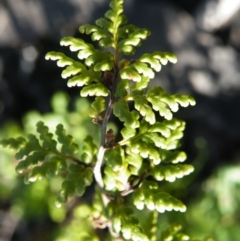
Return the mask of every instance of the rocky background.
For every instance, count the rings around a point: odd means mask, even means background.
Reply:
[[[139,55],[144,52],[151,52],[156,50],[174,52],[178,57],[178,63],[174,65],[169,65],[160,72],[152,84],[161,86],[171,92],[189,93],[195,97],[197,105],[181,111],[177,116],[187,121],[186,135],[183,144],[191,162],[196,158],[198,150],[199,140],[203,141],[207,147],[207,155],[195,182],[200,183],[213,172],[216,167],[225,163],[239,163],[240,159],[240,31],[240,0],[125,0],[126,14],[130,22],[140,27],[146,27],[153,33],[140,49]],[[21,122],[21,118],[28,110],[37,109],[43,113],[51,110],[49,101],[53,93],[57,90],[63,90],[75,95],[80,94],[78,89],[68,89],[65,82],[60,76],[61,70],[53,63],[47,62],[44,57],[49,50],[61,50],[59,43],[61,37],[70,35],[79,36],[78,28],[81,24],[93,22],[96,18],[101,17],[108,8],[109,0],[104,0],[0,0],[0,126],[12,119]],[[192,195],[197,192],[195,184],[192,188]]]

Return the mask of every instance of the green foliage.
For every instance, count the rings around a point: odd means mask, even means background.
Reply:
[[[130,209],[126,207],[122,206],[118,206],[118,210],[114,213],[112,220],[112,223],[113,229],[117,234],[121,233],[124,239],[128,240],[130,239],[134,241],[140,241],[138,240],[144,241],[148,241],[148,238],[140,226],[138,221],[133,215],[133,211]]]
[[[169,194],[161,191],[161,189],[159,189],[158,184],[155,182],[145,181],[142,185],[134,194],[134,204],[138,209],[142,210],[144,208],[144,204],[150,210],[156,210],[161,213],[162,213],[166,211],[170,211],[174,210],[176,211],[185,212],[186,210],[186,206],[180,201],[173,197]]]
[[[187,235],[181,232],[180,232],[182,228],[181,225],[174,224],[170,226],[163,232],[161,239],[161,240],[166,241],[170,240],[179,241],[189,240],[190,241],[199,241],[196,239],[192,239]]]
[[[46,55],[46,59],[57,61],[57,65],[63,68],[62,77],[68,80],[68,87],[76,86],[81,87],[81,97],[93,96],[94,100],[88,111],[93,123],[99,126],[100,140],[96,141],[98,134],[93,133],[80,141],[75,141],[73,137],[66,132],[63,123],[56,125],[55,132],[51,132],[47,126],[42,121],[38,122],[36,127],[37,135],[29,134],[26,138],[20,137],[1,140],[0,144],[15,150],[18,163],[16,171],[24,175],[25,184],[46,178],[52,178],[57,175],[61,177],[61,186],[57,193],[56,205],[59,206],[71,197],[84,195],[87,187],[93,184],[97,186],[92,204],[86,207],[87,215],[82,218],[91,217],[94,225],[99,228],[104,228],[108,227],[109,233],[107,240],[117,239],[139,241],[155,240],[149,236],[150,225],[145,229],[135,212],[136,208],[144,211],[148,210],[162,213],[166,211],[177,211],[184,212],[187,208],[182,202],[162,188],[161,181],[173,182],[177,179],[189,174],[194,170],[190,164],[182,164],[186,158],[186,154],[179,150],[185,126],[185,122],[173,118],[173,112],[178,111],[179,107],[185,107],[196,104],[192,96],[168,93],[158,86],[147,89],[149,82],[161,68],[169,62],[176,63],[177,59],[175,55],[167,52],[146,53],[136,60],[120,59],[121,55],[132,55],[150,33],[147,29],[143,29],[127,23],[127,18],[123,14],[123,0],[113,0],[110,4],[110,10],[106,12],[105,16],[97,20],[95,25],[86,24],[80,27],[80,33],[91,35],[91,39],[97,42],[102,49],[97,49],[91,44],[73,37],[66,37],[61,40],[60,45],[69,47],[70,51],[77,52],[76,60],[60,52],[50,52]],[[188,236],[179,232],[179,226],[171,226],[162,235],[162,240],[190,240]],[[109,120],[113,115],[123,124],[120,128],[121,138],[109,126]],[[61,115],[67,114],[54,101],[56,109]],[[92,229],[86,228],[90,233],[82,238],[88,241]],[[79,132],[75,132],[76,138],[83,135]],[[61,103],[66,107],[66,102]],[[127,197],[131,194],[131,199]]]
[[[187,228],[188,233],[200,237],[207,233],[211,235],[220,241],[229,240],[237,240],[240,234],[239,227],[238,214],[240,210],[240,164],[234,164],[224,165],[217,168],[211,176],[204,183],[198,192],[198,194],[189,205],[186,219],[192,220],[190,224]],[[211,241],[214,239],[208,238]]]
[[[75,194],[82,196],[85,191],[86,186],[88,186],[93,182],[93,177],[91,169],[90,162],[96,160],[91,158],[97,158],[94,154],[96,151],[96,147],[91,137],[85,139],[86,144],[83,147],[82,155],[84,162],[80,162],[75,155],[79,150],[78,145],[73,141],[73,137],[67,134],[62,124],[57,125],[55,133],[58,140],[53,139],[53,134],[49,132],[48,127],[41,121],[37,123],[37,131],[39,134],[39,139],[33,134],[28,135],[28,141],[21,137],[15,139],[13,138],[2,140],[1,143],[4,146],[8,146],[17,151],[15,158],[20,161],[16,167],[16,171],[21,174],[25,174],[24,180],[26,184],[33,182],[44,179],[46,177],[51,178],[57,175],[67,175],[65,179],[62,183],[62,188],[59,190],[57,198],[57,203],[62,203],[67,201],[67,199]],[[78,163],[68,165],[69,160]],[[59,144],[59,148],[57,148],[57,143]]]
[[[56,201],[57,205],[67,202],[68,198],[76,194],[79,196],[83,195],[87,186],[91,185],[91,184],[93,180],[93,175],[91,169],[89,168],[84,167],[80,165],[75,164],[71,164],[68,169],[68,174],[64,181],[63,180],[62,186],[58,193],[57,199]]]
[[[159,52],[155,52],[151,54],[145,54],[139,58],[139,59],[133,62],[128,64],[125,68],[121,69],[120,74],[121,78],[124,79],[132,80],[136,82],[141,82],[141,80],[143,76],[150,79],[153,79],[155,75],[154,71],[159,72],[161,69],[161,64],[166,65],[168,61],[169,61],[176,64],[177,60],[176,56],[170,53],[165,52],[163,53]]]

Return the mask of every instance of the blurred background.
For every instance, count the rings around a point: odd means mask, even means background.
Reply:
[[[171,93],[179,92],[194,95],[198,105],[180,110],[175,116],[186,121],[187,125],[183,142],[183,149],[188,153],[188,162],[194,165],[195,173],[183,180],[185,188],[176,184],[174,191],[189,206],[185,217],[179,215],[179,220],[187,225],[184,230],[195,237],[204,238],[212,237],[220,241],[238,241],[240,236],[240,61],[240,0],[125,0],[125,13],[130,22],[140,27],[148,28],[152,34],[139,49],[136,57],[145,52],[152,52],[156,50],[174,52],[178,58],[178,64],[165,66],[152,82],[152,85],[160,85]],[[34,132],[34,125],[40,119],[53,126],[62,121],[70,133],[83,133],[78,137],[80,142],[89,131],[96,132],[88,118],[89,105],[87,101],[77,99],[79,92],[78,88],[67,89],[65,80],[61,79],[61,70],[53,63],[45,60],[45,54],[49,51],[65,51],[58,43],[63,36],[76,36],[91,41],[89,37],[81,36],[78,30],[79,25],[93,22],[104,14],[108,8],[109,0],[0,0],[0,139]],[[58,183],[57,179],[50,184],[44,181],[25,186],[22,179],[15,172],[16,163],[11,152],[1,148],[0,153],[0,241],[21,240],[29,241],[36,240],[78,240],[79,227],[82,215],[86,215],[87,210],[74,209],[81,200],[77,200],[57,210],[54,205],[54,198]],[[177,218],[163,215],[162,222]]]

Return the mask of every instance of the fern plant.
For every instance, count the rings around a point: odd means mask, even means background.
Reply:
[[[149,82],[161,68],[169,62],[176,63],[177,59],[174,54],[166,52],[145,53],[138,59],[129,58],[150,34],[148,30],[127,23],[127,19],[123,12],[123,0],[112,0],[110,4],[110,10],[93,25],[87,24],[80,27],[80,32],[91,36],[92,40],[98,43],[99,49],[81,39],[70,37],[66,37],[61,40],[60,45],[69,47],[70,51],[78,53],[76,59],[67,56],[61,52],[49,52],[45,59],[57,61],[57,65],[63,68],[62,77],[67,80],[68,87],[81,87],[80,95],[84,98],[90,96],[94,97],[89,114],[94,124],[99,126],[100,136],[99,144],[95,144],[93,136],[88,135],[82,143],[76,143],[73,137],[67,134],[63,124],[57,125],[55,133],[51,133],[46,125],[41,121],[36,124],[38,136],[31,134],[27,138],[21,137],[1,140],[1,146],[9,147],[16,151],[15,158],[19,161],[15,171],[24,175],[24,180],[26,184],[45,178],[51,178],[58,174],[64,178],[56,199],[57,206],[67,202],[70,197],[84,195],[87,187],[94,188],[94,197],[87,216],[94,228],[107,229],[108,233],[104,240],[131,240],[136,241],[159,240],[193,240],[181,232],[181,225],[172,225],[159,235],[155,235],[154,227],[157,223],[158,214],[167,211],[176,211],[185,212],[186,206],[179,200],[163,190],[160,185],[162,181],[174,182],[175,180],[191,173],[193,169],[192,165],[182,163],[186,160],[186,154],[179,149],[185,125],[184,121],[173,118],[173,112],[177,112],[180,106],[185,107],[196,104],[192,96],[166,93],[159,85],[148,89]],[[109,120],[113,115],[123,123],[118,135],[109,126]],[[140,220],[135,209],[142,210],[143,215],[150,217],[151,222],[145,223]],[[85,235],[82,240],[98,240],[91,232],[88,239]]]

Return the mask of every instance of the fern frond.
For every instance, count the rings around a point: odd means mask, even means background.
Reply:
[[[179,200],[175,198],[169,194],[161,191],[156,183],[148,181],[145,181],[141,187],[137,190],[134,192],[133,196],[134,200],[134,204],[138,209],[142,210],[145,206],[150,210],[156,210],[161,213],[174,210],[175,211],[185,212],[186,210],[186,206]]]
[[[145,120],[151,124],[154,124],[156,120],[155,115],[152,109],[159,112],[160,116],[164,117],[165,119],[170,120],[174,117],[172,112],[176,112],[179,110],[179,106],[186,107],[190,105],[192,106],[196,104],[194,98],[188,95],[173,94],[173,95],[163,91],[162,87],[153,87],[148,90],[146,94],[139,90],[138,91],[135,86],[130,95],[124,96],[124,99],[130,101],[134,101],[134,105],[136,110],[138,110],[141,115],[145,118]],[[142,80],[141,76],[139,80]],[[129,88],[132,89],[132,87]]]
[[[192,241],[199,241],[201,240],[191,238],[187,235],[181,232],[182,228],[182,226],[178,224],[171,224],[162,232],[161,239],[159,240],[164,241],[168,240],[185,241],[185,240]]]
[[[81,144],[81,148],[66,131],[62,124],[57,125],[55,133],[51,133],[46,125],[41,121],[37,123],[37,135],[30,134],[26,138],[20,137],[1,140],[0,145],[15,150],[18,163],[16,170],[24,175],[25,184],[46,178],[51,178],[58,174],[63,180],[57,195],[56,205],[59,206],[75,195],[82,196],[85,192],[86,188],[94,182],[95,190],[91,212],[89,206],[88,213],[94,227],[103,228],[108,228],[111,235],[108,239],[119,238],[123,240],[146,241],[155,239],[155,233],[143,229],[144,223],[136,217],[136,208],[142,210],[146,207],[149,211],[154,211],[150,225],[156,227],[158,214],[167,211],[177,211],[184,212],[187,208],[181,201],[161,189],[159,182],[164,180],[171,182],[190,174],[194,168],[187,164],[182,164],[186,159],[186,154],[179,150],[186,122],[173,118],[173,113],[178,111],[180,107],[195,106],[195,99],[189,95],[171,94],[166,92],[158,86],[147,89],[149,82],[161,68],[169,62],[174,64],[178,61],[175,55],[167,52],[160,52],[146,53],[137,59],[119,59],[121,54],[128,55],[133,55],[137,49],[150,34],[149,30],[127,23],[127,19],[123,12],[123,0],[110,0],[110,9],[103,17],[96,20],[95,25],[85,24],[79,28],[80,32],[91,36],[92,41],[96,41],[102,49],[98,49],[92,44],[86,42],[82,39],[71,37],[64,37],[59,44],[69,48],[71,52],[76,52],[76,60],[60,52],[50,52],[46,55],[46,59],[56,61],[57,65],[62,68],[62,78],[67,79],[67,85],[71,87],[76,86],[81,87],[80,97],[95,97],[88,114],[100,128],[101,136],[98,147],[94,142],[94,137],[87,135]],[[161,237],[161,241],[172,240],[191,240],[188,236],[181,232],[181,226],[173,225],[166,230]],[[113,114],[122,122],[123,126],[118,127],[122,137],[120,142],[118,132],[109,128],[109,122]],[[133,204],[125,197],[132,193]],[[82,235],[81,239],[91,240],[90,235]],[[58,112],[66,114],[66,110]],[[157,117],[157,111],[162,118]]]
[[[141,80],[141,75],[150,79],[152,79],[156,76],[154,72],[159,72],[161,69],[161,65],[166,65],[168,61],[173,63],[177,63],[177,59],[175,55],[165,52],[164,53],[160,52],[155,52],[151,54],[145,54],[140,57],[140,58],[128,65],[121,68],[120,73],[121,78],[124,79],[132,80],[136,82],[140,82]]]
[[[86,24],[80,27],[79,29],[81,33],[91,34],[91,37],[93,41],[97,41],[100,46],[105,48],[109,47],[113,47],[115,49],[117,48],[118,32],[119,26],[126,23],[127,21],[126,17],[122,14],[123,10],[122,3],[124,2],[121,0],[115,0],[110,3],[111,10],[107,11],[104,18],[99,18],[101,19],[96,20],[96,25],[94,25]]]
[[[177,179],[175,178],[181,178],[186,175],[188,175],[194,171],[194,169],[192,165],[184,164],[179,164],[175,165],[171,165],[163,166],[160,165],[155,167],[152,171],[152,176],[158,181],[167,180],[165,181],[173,182]]]
[[[136,128],[139,127],[139,123],[138,118],[139,120],[139,116],[137,112],[138,111],[132,110],[134,111],[130,111],[129,108],[127,101],[121,99],[115,103],[113,107],[113,111],[114,115],[118,117],[121,121],[123,121],[125,126],[128,127]]]
[[[122,206],[118,205],[118,208],[114,210],[114,214],[112,218],[113,231],[121,235],[124,239],[128,240],[130,239],[134,241],[140,241],[138,240],[145,241],[149,241],[148,237],[146,235],[143,230],[138,221],[133,215],[133,211],[129,208]],[[113,208],[115,207],[110,207]]]
[[[91,185],[91,184],[93,180],[93,175],[92,171],[89,167],[85,167],[81,165],[77,164],[71,164],[68,168],[68,174],[66,178],[62,183],[61,189],[59,190],[56,201],[58,205],[67,202],[68,198],[74,196],[76,193],[79,197],[83,195],[87,186]]]
[[[76,61],[68,57],[64,54],[59,52],[49,52],[46,56],[47,61],[48,60],[58,60],[57,62],[58,66],[62,67],[69,66],[64,70],[62,72],[62,76],[64,79],[74,75],[76,75],[68,80],[68,85],[69,87],[76,86],[82,86],[91,84],[93,81],[98,82],[100,81],[100,72],[93,71],[93,67],[88,69],[87,68],[84,64],[78,61]]]
[[[185,126],[183,122],[174,119],[170,121],[166,121],[162,123],[157,122],[152,126],[146,122],[141,122],[139,132],[136,136],[131,135],[131,128],[127,127],[123,133],[123,138],[127,138],[121,142],[119,142],[123,145],[129,143],[129,150],[136,154],[140,154],[144,158],[149,158],[153,161],[154,165],[157,165],[165,158],[166,152],[163,155],[162,150],[168,151],[173,150],[179,147],[179,140],[181,139],[183,131]]]
[[[98,150],[96,145],[93,140],[93,137],[89,135],[84,139],[81,152],[81,161],[82,161],[87,164],[91,164],[96,162],[97,156],[96,158],[97,150]]]

